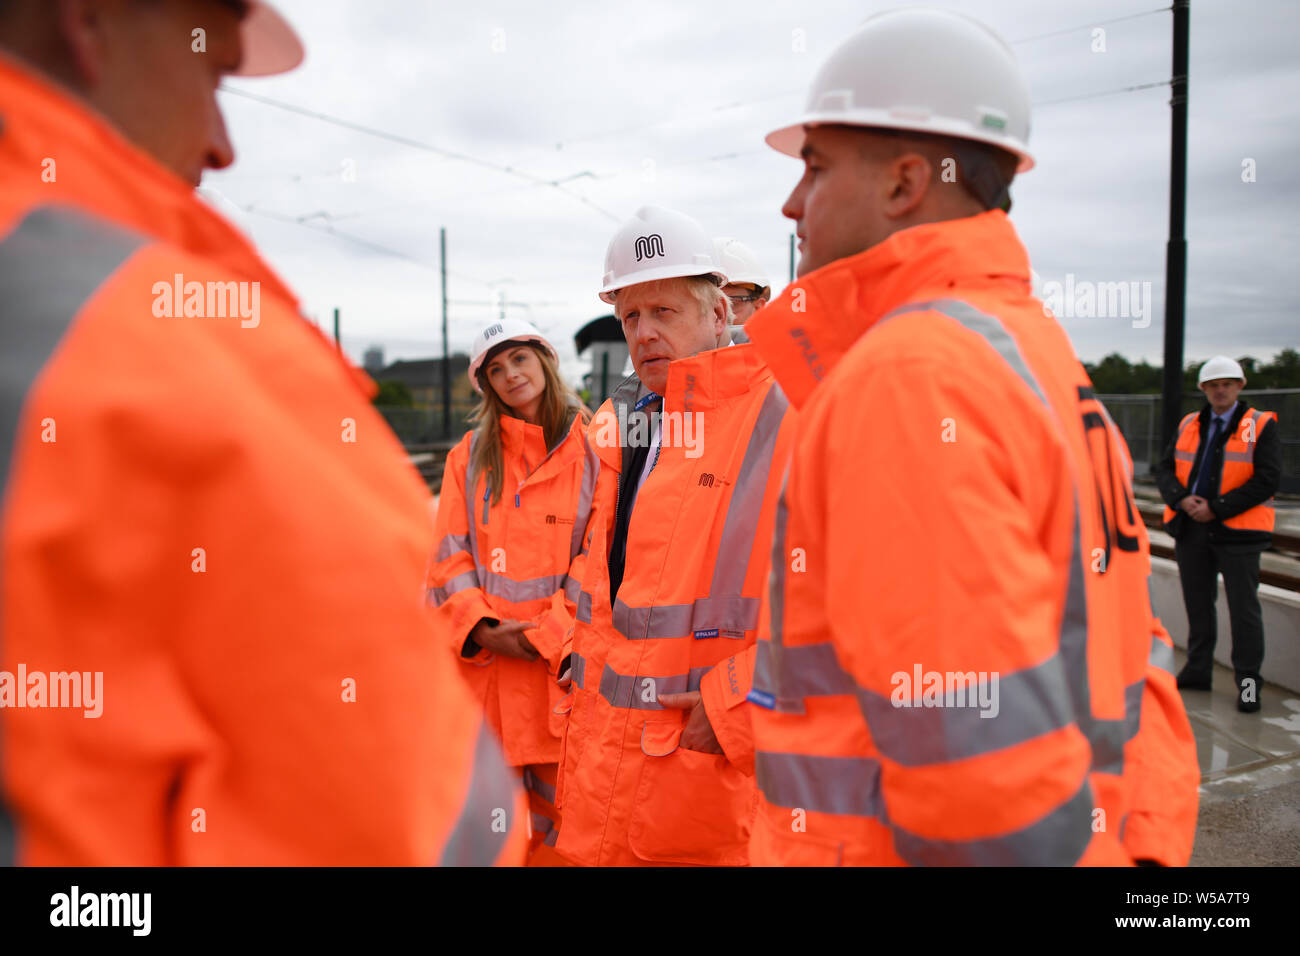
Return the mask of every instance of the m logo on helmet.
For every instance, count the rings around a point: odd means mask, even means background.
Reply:
[[[499,323],[488,327],[484,333],[485,339],[489,339],[496,335],[504,333],[503,326]]]
[[[635,253],[636,261],[665,255],[662,237],[658,234],[649,234],[651,235],[638,237],[635,243]]]

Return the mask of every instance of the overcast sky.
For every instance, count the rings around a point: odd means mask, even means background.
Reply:
[[[451,346],[464,351],[504,290],[508,315],[529,318],[556,340],[571,375],[584,369],[573,357],[572,332],[606,310],[596,296],[606,246],[618,223],[649,202],[693,214],[714,235],[733,235],[755,248],[778,289],[787,282],[790,224],[779,211],[802,168],[764,144],[763,135],[797,117],[812,74],[836,44],[872,12],[905,4],[834,0],[583,2],[380,0],[275,0],[301,33],[308,51],[305,65],[281,78],[228,80],[228,86],[420,144],[407,146],[231,93],[220,94],[238,156],[234,167],[204,179],[207,199],[246,230],[302,298],[305,312],[328,330],[335,306],[341,309],[344,349],[359,362],[369,344],[383,345],[387,360],[440,354],[439,226],[448,229]],[[1172,16],[1151,0],[971,0],[941,4],[982,19],[1013,43],[1036,102],[1029,145],[1039,165],[1015,182],[1013,218],[1042,282],[1150,282],[1150,319],[1062,317],[1080,358],[1091,362],[1112,351],[1161,364],[1170,120],[1169,86],[1093,96],[1170,77]],[[1300,4],[1293,0],[1192,0],[1188,232],[1187,358],[1272,353],[1300,343],[1296,304],[1300,285],[1300,175],[1295,166],[1300,137]],[[1246,159],[1253,160],[1255,182],[1242,182]]]

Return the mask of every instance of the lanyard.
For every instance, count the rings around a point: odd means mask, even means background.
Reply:
[[[648,405],[656,401],[660,401],[663,397],[658,394],[653,392],[649,392],[635,403],[633,411],[638,412]]]

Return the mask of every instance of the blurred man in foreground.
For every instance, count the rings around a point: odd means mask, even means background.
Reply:
[[[239,233],[192,194],[203,173],[234,161],[215,93],[223,76],[283,72],[303,59],[294,31],[265,3],[215,0],[0,0],[0,485],[3,501],[0,571],[0,858],[29,864],[481,864],[522,859],[518,795],[467,689],[432,638],[420,597],[432,537],[425,492],[395,439],[368,402],[370,385],[299,314],[296,299]]]

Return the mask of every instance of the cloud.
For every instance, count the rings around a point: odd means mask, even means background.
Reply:
[[[204,181],[213,203],[252,234],[263,254],[302,295],[305,309],[328,328],[334,307],[341,309],[345,348],[356,360],[371,342],[385,345],[388,359],[439,353],[441,324],[438,229],[448,231],[451,348],[465,349],[480,326],[495,316],[504,290],[508,314],[529,317],[557,339],[568,371],[578,372],[570,335],[605,308],[596,297],[606,244],[620,220],[650,201],[697,216],[714,234],[737,236],[754,248],[779,287],[787,277],[790,224],[779,213],[800,166],[764,146],[763,135],[794,118],[819,61],[874,8],[855,2],[798,3],[584,2],[552,6],[504,0],[455,5],[389,0],[277,0],[308,43],[308,62],[284,78],[231,81],[229,85],[413,140],[428,149],[392,142],[233,95],[221,98],[239,154],[237,165]],[[1077,352],[1090,361],[1116,349],[1135,359],[1161,360],[1169,154],[1169,87],[1067,100],[1169,78],[1171,26],[1167,11],[1106,23],[1151,9],[1134,0],[1095,0],[1063,7],[1024,0],[976,0],[958,8],[991,24],[1014,43],[1037,103],[1031,141],[1039,166],[1016,182],[1013,219],[1041,276],[1152,283],[1155,314],[1149,329],[1109,320],[1064,320]],[[1201,4],[1193,8],[1189,145],[1187,355],[1269,353],[1295,342],[1293,266],[1300,244],[1294,218],[1300,184],[1291,164],[1300,111],[1300,69],[1292,49],[1298,15],[1291,0],[1263,0],[1250,6]],[[1254,159],[1256,181],[1241,181],[1245,159]],[[1097,25],[1104,30],[1105,52],[1096,51]]]

